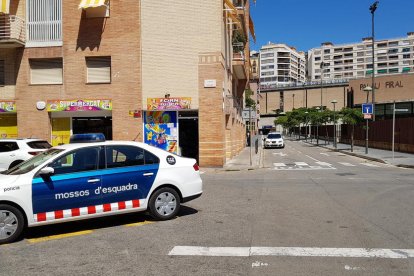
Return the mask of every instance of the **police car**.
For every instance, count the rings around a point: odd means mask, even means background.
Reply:
[[[122,141],[107,141],[103,142],[70,144],[54,147],[0,174],[0,244],[12,242],[20,236],[24,228],[123,213],[148,210],[155,219],[166,220],[175,217],[179,210],[180,204],[202,196],[202,183],[198,166],[195,159],[181,157],[143,143]]]

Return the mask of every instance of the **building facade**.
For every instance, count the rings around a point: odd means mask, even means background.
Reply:
[[[186,156],[197,158],[202,166],[221,166],[244,147],[245,126],[241,117],[243,106],[243,95],[249,79],[249,31],[252,26],[249,16],[249,2],[224,0],[196,2],[203,12],[203,18],[194,12],[191,5],[182,1],[167,5],[150,1],[139,1],[77,0],[64,1],[60,0],[6,0],[8,7],[0,15],[0,95],[0,136],[5,137],[38,137],[48,140],[54,145],[67,143],[71,134],[89,132],[103,132],[107,139],[143,141]]]
[[[260,49],[260,82],[261,86],[274,86],[283,85],[291,83],[300,83],[305,81],[306,65],[305,55],[304,52],[298,52],[295,48],[282,44],[274,44],[269,42],[269,44],[264,46]]]
[[[372,38],[364,38],[362,42],[336,45],[330,42],[322,43],[321,47],[309,50],[307,62],[309,79],[313,81],[318,80],[345,79],[349,79],[370,77],[373,71],[372,64]],[[414,33],[411,32],[405,37],[393,39],[376,40],[374,45],[375,57],[375,75],[389,75],[403,73],[410,73],[414,72]]]

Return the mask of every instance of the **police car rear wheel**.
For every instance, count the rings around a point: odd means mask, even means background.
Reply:
[[[15,241],[19,237],[23,230],[24,226],[24,219],[21,211],[14,207],[9,205],[0,204],[0,244],[8,243]]]
[[[167,220],[175,217],[179,210],[180,206],[180,199],[177,193],[174,189],[165,187],[158,190],[153,194],[150,200],[149,205],[149,210],[151,214],[155,219],[162,220]]]

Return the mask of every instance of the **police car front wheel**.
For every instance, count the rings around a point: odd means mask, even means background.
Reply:
[[[22,232],[24,228],[24,223],[25,225],[24,218],[22,212],[18,209],[12,206],[5,204],[0,204],[0,244],[3,244],[15,241],[19,237]]]
[[[179,210],[180,206],[180,198],[177,193],[174,189],[168,187],[164,187],[156,191],[152,196],[149,202],[149,209],[150,213],[155,219],[162,220],[167,220],[175,217]]]

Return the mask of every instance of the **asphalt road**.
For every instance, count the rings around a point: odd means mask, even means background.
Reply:
[[[264,168],[252,171],[226,171],[205,170],[202,176],[204,181],[204,193],[202,197],[186,204],[176,219],[157,223],[144,214],[132,214],[29,229],[22,240],[12,244],[0,246],[0,275],[246,275],[414,275],[414,262],[407,250],[414,249],[414,170],[393,167],[329,151],[300,142],[287,141],[285,149],[266,149],[264,153]],[[403,251],[392,251],[398,256],[382,255],[374,250],[399,249]],[[181,246],[186,246],[186,251],[180,251]],[[362,250],[363,256],[356,254]]]

